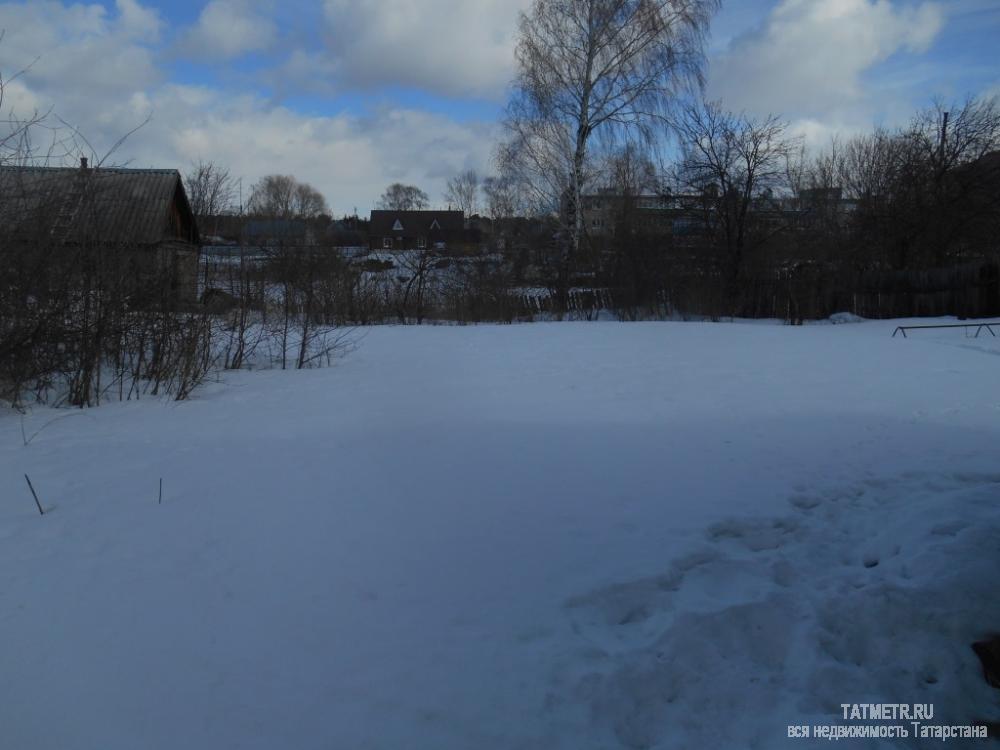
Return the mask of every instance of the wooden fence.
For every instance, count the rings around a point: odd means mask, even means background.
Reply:
[[[794,321],[825,318],[837,312],[849,312],[870,319],[953,316],[964,318],[982,318],[1000,315],[1000,261],[988,260],[939,269],[904,271],[874,271],[851,275],[818,267],[802,267],[771,276],[743,280],[735,307],[736,315],[749,318],[776,318]],[[646,302],[645,308],[663,315],[680,314],[715,318],[731,314],[734,306],[723,299],[721,278],[705,274],[677,274],[670,279],[670,288],[660,290],[655,299]],[[592,319],[601,311],[623,312],[626,305],[623,296],[608,287],[571,291],[564,311],[571,316]],[[514,295],[520,318],[557,313],[554,297],[544,293]]]

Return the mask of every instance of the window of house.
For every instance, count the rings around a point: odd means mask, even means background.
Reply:
[[[422,249],[426,248],[426,238],[424,237],[418,237],[417,240],[417,245],[418,249]]]
[[[391,237],[384,237],[383,240],[383,249],[391,249],[393,241]]]
[[[403,231],[404,227],[399,219],[397,219],[394,224],[393,227],[393,231]]]

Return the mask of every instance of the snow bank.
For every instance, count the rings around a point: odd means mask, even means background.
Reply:
[[[865,319],[850,312],[833,313],[828,319],[830,323],[834,324],[857,323],[865,322]]]

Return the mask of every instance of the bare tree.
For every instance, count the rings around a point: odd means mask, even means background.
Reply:
[[[611,291],[610,304],[620,319],[634,320],[661,317],[666,313],[669,247],[661,210],[648,210],[650,200],[658,201],[661,189],[660,180],[653,162],[645,152],[634,144],[628,144],[610,156],[604,168],[606,184],[609,188],[607,217],[609,221],[606,231],[592,241],[602,251],[599,256],[603,282]]]
[[[480,183],[479,176],[475,170],[471,169],[460,173],[449,180],[444,196],[446,201],[453,207],[464,212],[467,217],[478,213],[478,202]]]
[[[647,192],[655,192],[660,186],[655,166],[649,156],[634,144],[630,143],[611,154],[606,163],[605,170],[610,184],[616,195],[633,198]]]
[[[700,192],[704,199],[696,206],[716,236],[723,254],[726,301],[734,315],[749,252],[761,243],[776,226],[757,220],[777,215],[775,200],[782,190],[787,190],[788,162],[796,150],[796,141],[786,135],[787,124],[773,115],[760,119],[723,110],[718,103],[697,103],[686,106],[672,123],[680,138],[683,154],[678,170],[678,179],[687,189]]]
[[[401,274],[397,276],[392,295],[393,304],[400,324],[404,324],[412,320],[418,325],[422,324],[426,315],[428,301],[435,296],[435,269],[441,255],[433,249],[424,248],[415,251],[401,253],[397,258]]]
[[[902,135],[905,146],[900,150],[903,156],[896,193],[900,223],[910,227],[910,236],[905,240],[906,254],[922,265],[941,266],[958,259],[961,244],[983,209],[996,211],[995,201],[988,201],[989,207],[980,204],[979,198],[996,188],[998,173],[997,159],[991,155],[1000,150],[1000,96],[972,97],[950,106],[939,101],[915,117],[911,125]]]
[[[301,218],[314,218],[323,215],[329,215],[329,208],[323,195],[314,187],[306,183],[297,183],[293,195],[293,208],[295,216]]]
[[[580,200],[591,175],[590,144],[594,137],[649,136],[652,119],[668,110],[678,89],[701,83],[704,38],[719,0],[535,0],[530,12],[520,16],[516,55],[519,71],[505,120],[508,136],[499,153],[500,163],[522,174],[535,191],[537,204],[560,210],[565,231],[562,285],[568,284],[568,268],[579,251],[583,228]]]
[[[405,185],[401,183],[392,183],[385,191],[380,198],[377,205],[379,209],[402,211],[426,209],[429,205],[429,197],[424,191],[415,186]]]
[[[249,213],[253,215],[286,218],[291,218],[293,214],[293,199],[296,181],[291,175],[268,175],[252,185],[248,206]]]
[[[325,199],[316,189],[307,183],[301,183],[293,175],[267,175],[252,186],[248,207],[251,214],[283,219],[300,218],[313,218],[329,212]]]
[[[236,180],[231,176],[229,169],[214,162],[198,160],[183,177],[187,194],[193,213],[198,217],[215,216],[232,212],[237,194]]]
[[[520,187],[511,175],[502,175],[486,177],[483,181],[482,188],[485,199],[487,214],[492,221],[496,222],[522,214],[525,209]]]
[[[976,161],[1000,149],[1000,95],[981,97],[970,97],[962,102],[949,105],[939,100],[929,108],[917,114],[905,135],[911,140],[917,142],[927,161],[931,163],[935,172],[941,173]]]

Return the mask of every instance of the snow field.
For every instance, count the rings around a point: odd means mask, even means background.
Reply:
[[[23,748],[575,748],[807,747],[784,737],[787,724],[835,723],[842,702],[931,702],[946,723],[996,719],[999,695],[985,684],[970,644],[1000,626],[1000,441],[999,344],[949,331],[890,339],[896,320],[831,326],[670,323],[377,328],[368,331],[358,350],[329,370],[231,373],[182,404],[149,401],[115,404],[78,414],[39,410],[25,418],[26,447],[17,415],[0,417],[0,747]],[[29,473],[49,513],[39,518],[22,474]],[[164,477],[164,504],[156,505],[158,478]]]

